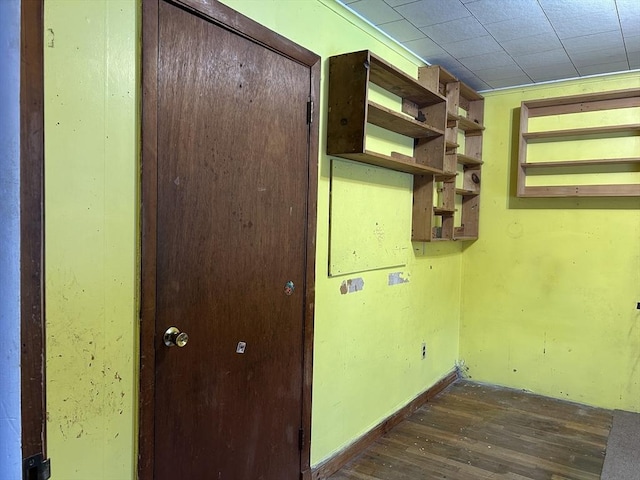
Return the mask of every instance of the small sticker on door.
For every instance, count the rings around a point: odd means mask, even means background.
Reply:
[[[284,293],[288,296],[292,295],[294,291],[295,287],[293,282],[292,281],[288,281],[285,286],[284,291]]]
[[[246,342],[243,342],[241,341],[237,344],[236,353],[240,354],[244,354],[245,352],[246,346]]]

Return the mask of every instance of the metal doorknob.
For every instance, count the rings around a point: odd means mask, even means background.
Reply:
[[[178,331],[178,328],[172,326],[168,328],[164,334],[164,342],[166,346],[173,347],[171,346],[184,347],[187,343],[189,338],[187,333]]]

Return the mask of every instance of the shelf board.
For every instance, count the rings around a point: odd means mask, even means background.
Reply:
[[[373,83],[391,92],[400,97],[411,101],[421,107],[446,102],[446,98],[437,93],[430,90],[423,86],[415,79],[370,52],[369,53],[369,80]]]
[[[433,207],[434,215],[436,215],[449,216],[454,214],[458,210],[454,209],[449,209],[437,207]]]
[[[471,241],[476,240],[479,238],[476,236],[454,236],[454,240],[459,241]]]
[[[469,190],[468,189],[456,188],[456,195],[465,196],[475,196],[479,195],[479,191]]]
[[[473,157],[458,153],[457,156],[457,161],[459,164],[473,166],[478,166],[483,164],[483,161],[474,157]]]
[[[447,141],[446,140],[445,145],[446,150],[453,150],[459,148],[459,144],[453,142]]]
[[[457,172],[443,172],[439,174],[435,174],[434,179],[435,181],[440,182],[454,182],[458,174]]]
[[[450,112],[447,112],[447,122],[457,122],[460,117],[460,116]],[[455,124],[449,125],[448,123],[447,127],[449,128],[456,127],[456,125]]]
[[[417,175],[439,175],[443,174],[442,170],[416,163],[414,158],[402,155],[390,156],[366,150],[362,153],[334,153],[331,155],[347,159],[361,162],[406,173]]]
[[[463,131],[467,133],[472,132],[481,132],[486,128],[481,124],[477,123],[463,116],[458,116],[458,128]]]
[[[522,132],[522,138],[528,142],[543,141],[547,139],[565,140],[573,138],[584,137],[591,137],[593,138],[611,136],[617,134],[621,134],[625,135],[632,134],[640,134],[640,124],[627,124],[625,125],[618,125],[594,127],[571,129],[545,131],[527,132]]]
[[[373,102],[369,101],[368,108],[367,121],[382,128],[413,138],[428,138],[443,135],[445,131],[416,120],[405,114],[393,110]]]
[[[543,162],[525,163],[521,164],[521,167],[526,169],[531,168],[533,169],[538,168],[569,168],[574,167],[597,166],[632,164],[640,163],[640,157],[633,157],[631,158],[616,158],[602,159],[580,160],[554,161]]]
[[[520,197],[590,197],[594,196],[601,197],[613,196],[617,197],[621,196],[640,197],[640,184],[614,184],[610,185],[574,185],[552,186],[536,186],[524,187],[524,192],[517,195]]]

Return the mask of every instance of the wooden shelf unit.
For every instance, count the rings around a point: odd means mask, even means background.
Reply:
[[[329,62],[329,102],[327,133],[327,154],[407,173],[414,174],[412,240],[431,240],[434,178],[443,176],[445,149],[450,147],[445,144],[445,134],[447,119],[446,99],[435,90],[430,89],[417,79],[411,77],[367,50],[330,57]],[[374,152],[367,148],[367,124],[371,124],[410,138],[414,140],[413,155],[409,156],[394,152],[390,155]],[[401,98],[401,110],[397,111],[369,100],[369,84],[373,84]]]
[[[543,172],[550,175],[572,173],[577,175],[582,171],[588,170],[593,173],[595,166],[602,173],[610,172],[617,165],[627,165],[640,164],[640,158],[635,156],[610,158],[595,158],[591,159],[527,162],[528,146],[531,144],[553,142],[568,142],[584,139],[599,141],[620,137],[631,137],[640,135],[640,123],[609,125],[600,125],[578,128],[533,131],[529,131],[529,118],[603,111],[612,111],[618,109],[640,107],[640,89],[636,88],[599,93],[588,94],[521,102],[520,130],[517,181],[517,196],[522,197],[533,197],[640,196],[640,183],[622,183],[606,185],[589,184],[583,185],[543,185],[533,186],[527,185],[527,175]]]
[[[479,228],[479,207],[482,160],[482,143],[484,127],[483,121],[484,113],[484,98],[441,66],[427,66],[419,69],[419,79],[432,89],[436,90],[447,99],[447,127],[445,133],[445,157],[443,167],[444,175],[435,177],[436,181],[443,181],[438,190],[441,205],[435,205],[433,215],[441,218],[440,222],[441,226],[432,228],[432,240],[474,240],[478,238]],[[458,225],[456,225],[456,214],[443,205],[456,205],[456,196],[460,199],[461,206]],[[456,188],[456,178],[458,166],[463,168],[462,188]],[[460,152],[458,137],[461,132],[464,137],[464,152]],[[448,177],[454,181],[445,181]]]
[[[479,198],[482,161],[483,97],[441,67],[433,66],[420,68],[418,79],[412,78],[369,51],[365,50],[331,57],[329,61],[329,104],[327,134],[327,154],[407,173],[413,174],[412,241],[474,240],[478,237]],[[389,155],[367,149],[367,124],[371,124],[407,137],[414,139],[413,155],[404,155],[394,152]],[[401,97],[400,112],[369,100],[370,83]],[[463,132],[465,139],[464,153],[459,152],[458,131]],[[456,208],[457,198],[461,206],[460,213]],[[462,166],[462,178],[460,178],[458,165]],[[434,204],[436,193],[440,200]],[[456,182],[463,184],[456,188]]]

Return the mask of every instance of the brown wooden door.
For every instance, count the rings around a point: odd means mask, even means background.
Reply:
[[[158,14],[157,101],[157,226],[155,328],[155,412],[154,479],[286,480],[299,478],[301,465],[299,434],[302,425],[303,365],[309,154],[309,126],[307,120],[307,104],[310,94],[310,68],[187,10],[161,1]],[[166,347],[162,333],[171,325],[190,335],[186,347]],[[284,290],[289,281],[295,285],[291,296]]]

